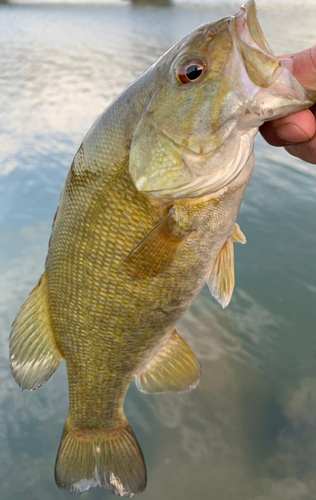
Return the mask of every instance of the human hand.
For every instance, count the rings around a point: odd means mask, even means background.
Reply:
[[[288,116],[264,123],[260,128],[260,132],[268,143],[274,146],[284,146],[287,151],[292,155],[312,164],[316,164],[316,105],[308,110],[301,111]],[[315,46],[302,52],[296,54],[280,57],[287,69],[290,70],[300,83],[307,89],[316,91],[316,44]]]

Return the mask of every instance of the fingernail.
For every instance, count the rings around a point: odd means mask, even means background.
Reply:
[[[296,143],[304,142],[309,140],[309,137],[300,129],[295,125],[291,123],[286,124],[282,125],[276,129],[276,132],[279,138],[289,143],[289,142]]]

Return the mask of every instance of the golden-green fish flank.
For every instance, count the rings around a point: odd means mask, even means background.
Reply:
[[[10,362],[13,375],[22,388],[37,389],[49,379],[63,358],[66,362],[69,388],[69,409],[56,461],[55,476],[59,488],[79,493],[96,486],[107,488],[119,496],[133,496],[146,488],[146,467],[140,447],[123,411],[123,402],[130,383],[135,377],[137,388],[146,393],[170,391],[185,392],[197,386],[200,378],[200,364],[191,349],[176,331],[175,325],[206,283],[214,296],[224,308],[229,304],[235,283],[233,242],[245,243],[246,239],[236,222],[242,199],[254,167],[253,143],[258,128],[264,121],[309,107],[312,103],[303,88],[279,62],[269,51],[256,17],[254,1],[249,0],[237,14],[198,28],[181,40],[112,103],[97,120],[82,142],[69,171],[54,221],[47,260],[42,278],[21,308],[13,324],[10,339]]]

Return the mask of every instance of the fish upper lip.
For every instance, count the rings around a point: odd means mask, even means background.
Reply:
[[[159,132],[169,140],[175,145],[190,152],[190,153],[197,154],[192,150],[182,145],[170,137],[167,133],[162,130],[164,129],[159,129]]]
[[[159,132],[169,140],[176,146],[182,149],[187,151],[192,154],[199,157],[204,156],[208,156],[218,151],[218,149],[223,145],[221,144],[220,144],[213,150],[207,153],[198,153],[189,148],[184,146],[176,141],[176,140],[171,138],[166,131],[163,131],[163,129],[159,128]],[[213,134],[211,134],[210,137],[211,138]]]

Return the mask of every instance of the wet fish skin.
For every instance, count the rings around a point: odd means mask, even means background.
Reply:
[[[99,118],[88,133],[75,157],[67,178],[55,219],[45,271],[39,283],[21,309],[13,325],[10,342],[10,358],[13,375],[22,388],[35,389],[44,384],[55,370],[62,358],[66,359],[69,388],[69,410],[56,462],[56,481],[60,488],[80,492],[95,486],[106,487],[119,496],[131,496],[144,490],[146,483],[146,469],[140,448],[123,412],[123,402],[128,388],[135,375],[138,388],[144,392],[185,391],[197,386],[201,366],[192,351],[175,330],[175,325],[208,280],[209,288],[224,307],[229,303],[234,284],[233,241],[245,242],[244,236],[235,225],[243,195],[252,173],[254,162],[252,151],[254,136],[262,122],[312,105],[303,89],[270,52],[256,18],[254,2],[249,1],[237,15],[198,28],[175,45],[119,97]],[[201,80],[182,85],[175,74],[183,62],[189,58],[205,60],[207,69]]]

